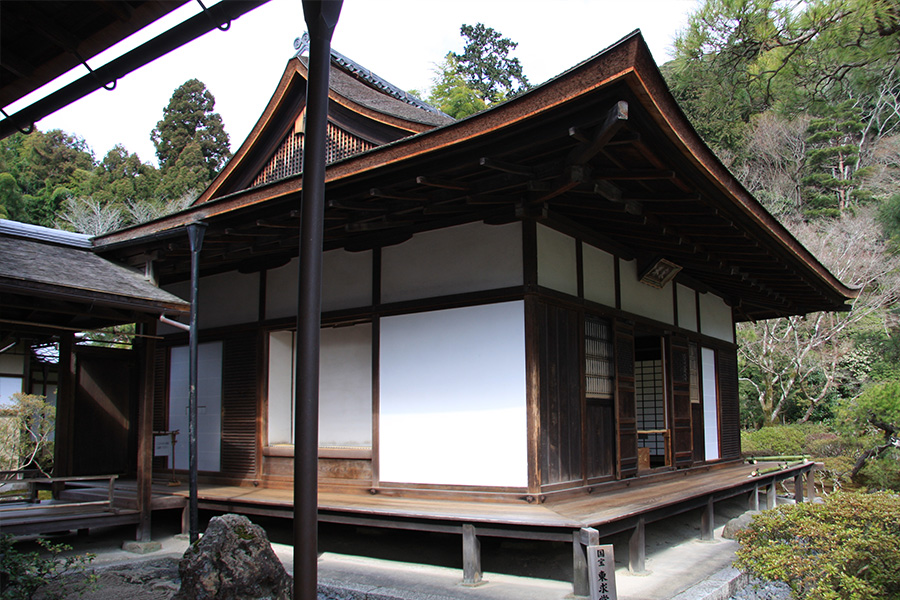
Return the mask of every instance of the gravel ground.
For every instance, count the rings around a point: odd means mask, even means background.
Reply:
[[[765,581],[755,578],[751,578],[750,582],[742,589],[732,596],[729,600],[792,600],[790,588],[785,584],[781,582],[775,582]]]

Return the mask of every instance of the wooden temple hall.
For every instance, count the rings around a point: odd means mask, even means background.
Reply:
[[[466,580],[479,578],[478,536],[572,541],[577,594],[587,593],[582,545],[613,533],[632,530],[631,566],[642,570],[644,524],[703,507],[702,535],[711,536],[715,501],[766,490],[772,504],[776,481],[795,478],[798,493],[811,463],[754,477],[741,460],[735,323],[844,308],[856,292],[842,284],[753,198],[705,145],[676,104],[638,31],[548,82],[487,111],[456,121],[332,51],[328,125],[318,458],[319,520],[368,526],[460,533],[464,539]],[[147,492],[151,476],[160,482],[187,469],[186,437],[154,453],[153,432],[186,431],[188,334],[168,324],[153,325],[161,313],[177,320],[189,295],[191,253],[186,226],[206,223],[199,276],[199,500],[201,509],[290,517],[294,451],[294,370],[296,346],[299,212],[305,127],[306,56],[292,58],[256,126],[225,168],[192,206],[174,215],[91,239],[86,257],[137,272],[170,303],[136,303],[141,352],[114,402],[134,418],[114,422],[82,417],[83,406],[107,407],[77,375],[75,391],[60,395],[60,439],[58,476],[118,475]],[[155,488],[150,505],[123,482],[116,492],[146,519],[152,506],[181,507],[185,488]],[[91,442],[114,429],[122,464],[88,454]],[[75,356],[61,372],[81,373],[82,357]],[[18,303],[43,293],[30,288],[15,292]],[[0,279],[6,312],[8,275]]]

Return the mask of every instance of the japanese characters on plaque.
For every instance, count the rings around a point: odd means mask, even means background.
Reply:
[[[615,565],[613,545],[592,545],[586,547],[588,568],[590,596],[591,600],[617,600],[615,576]]]

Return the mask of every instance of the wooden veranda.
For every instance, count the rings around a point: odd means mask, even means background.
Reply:
[[[637,573],[645,570],[645,525],[701,508],[700,539],[712,539],[715,503],[746,494],[751,509],[774,507],[777,486],[788,479],[797,501],[815,496],[811,477],[817,463],[807,462],[768,472],[776,463],[751,465],[736,463],[715,467],[663,472],[643,477],[638,486],[635,479],[598,485],[588,494],[522,498],[519,502],[479,499],[418,498],[362,492],[320,491],[318,495],[318,521],[370,527],[456,534],[462,535],[464,582],[477,582],[481,576],[479,537],[492,537],[573,543],[575,595],[587,594],[587,570],[584,547],[611,535],[630,531],[628,568]],[[212,511],[293,519],[293,490],[280,488],[227,486],[201,483],[198,492],[199,508]],[[186,509],[188,492],[186,483],[175,487],[164,484],[154,484],[152,510]],[[112,506],[115,514],[128,519],[136,505],[136,481],[117,481]],[[86,482],[76,489],[70,488],[61,496],[63,500],[86,502],[104,497],[108,490],[102,485]],[[48,505],[38,503],[31,514],[36,532],[45,530],[40,523],[46,518]],[[73,521],[73,529],[114,523],[108,515],[93,525]],[[16,533],[28,532],[24,511],[16,520]],[[5,530],[13,523],[0,511],[0,530]],[[53,530],[66,529],[64,522],[56,522]]]

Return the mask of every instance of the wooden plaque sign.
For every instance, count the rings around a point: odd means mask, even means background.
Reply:
[[[615,576],[615,565],[613,545],[591,545],[586,547],[591,600],[617,600]]]

